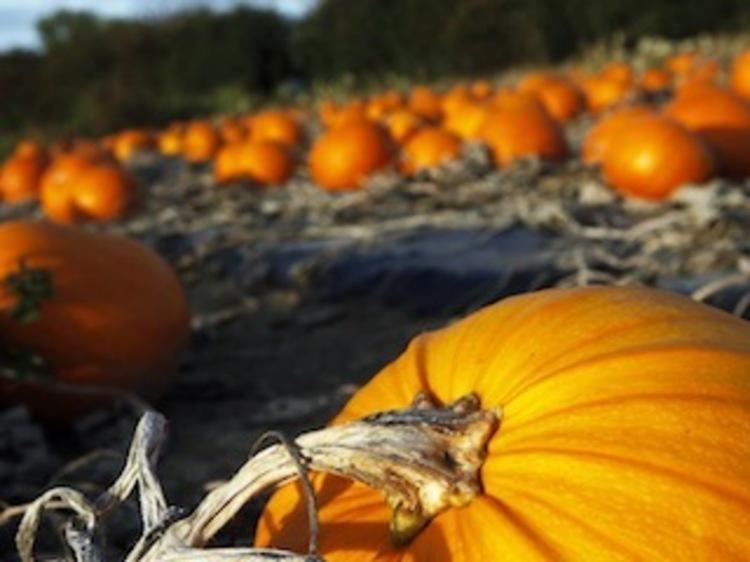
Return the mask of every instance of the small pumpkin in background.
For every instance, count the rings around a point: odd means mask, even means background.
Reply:
[[[391,90],[372,97],[367,103],[366,117],[374,121],[382,121],[392,112],[402,108],[404,104],[403,97],[399,91]]]
[[[338,106],[332,103],[324,104],[321,109],[320,115],[322,123],[328,128],[336,128],[353,123],[364,121],[369,121],[367,114],[367,103],[363,100],[355,99],[342,106]]]
[[[187,161],[194,164],[201,164],[210,161],[222,143],[218,132],[212,123],[206,120],[197,120],[187,124],[182,141],[182,154]]]
[[[393,140],[400,144],[404,143],[417,131],[426,125],[425,119],[407,109],[400,109],[392,112],[385,118],[383,124],[389,133]]]
[[[489,80],[483,79],[478,79],[471,83],[469,90],[473,98],[478,101],[488,100],[493,94],[495,89],[493,85]]]
[[[408,101],[408,107],[413,112],[428,120],[437,121],[442,117],[442,100],[439,94],[427,86],[416,86],[411,90]]]
[[[731,92],[714,86],[704,84],[700,88],[679,92],[664,108],[664,114],[681,123],[698,134],[715,150],[718,160],[720,173],[731,178],[742,178],[750,176],[750,103]]]
[[[604,75],[595,75],[585,79],[581,84],[588,109],[593,113],[599,113],[616,105],[623,102],[628,98],[632,91],[632,82],[620,80]]]
[[[135,182],[123,169],[106,161],[91,159],[81,155],[70,154],[56,158],[42,180],[41,203],[47,217],[58,223],[69,224],[85,221],[109,221],[123,217],[135,199]]]
[[[504,167],[521,158],[534,157],[550,161],[561,161],[568,155],[567,143],[560,125],[542,108],[518,110],[510,109],[495,110],[489,114],[480,131],[481,138],[489,147],[497,166]]]
[[[700,57],[697,52],[689,51],[685,51],[683,52],[676,53],[666,58],[664,65],[666,69],[676,76],[683,76],[689,73],[691,69],[695,66]]]
[[[41,178],[47,165],[47,156],[42,153],[28,153],[24,155],[13,156],[0,167],[0,200],[10,203],[18,203],[38,198]]]
[[[603,116],[588,132],[584,140],[581,157],[586,164],[595,164],[600,162],[604,156],[612,139],[618,131],[629,126],[635,118],[657,114],[655,110],[645,105],[635,105],[618,108]]]
[[[678,560],[733,562],[750,559],[748,482],[750,474],[750,384],[750,324],[724,312],[671,293],[635,287],[600,287],[542,291],[507,298],[443,329],[416,337],[402,354],[358,391],[331,424],[335,425],[383,411],[407,407],[418,392],[426,392],[445,405],[473,391],[484,410],[502,409],[502,422],[490,439],[481,471],[482,492],[467,505],[447,509],[432,519],[410,543],[395,547],[388,535],[392,512],[379,491],[334,475],[313,475],[320,524],[319,553],[330,562],[400,561],[429,562],[625,561],[671,562]],[[289,484],[274,494],[260,517],[255,544],[304,552],[309,534],[305,501],[297,484]]]
[[[434,168],[458,158],[462,147],[461,139],[450,132],[438,127],[427,127],[414,134],[404,146],[404,150],[401,171],[407,174],[412,174],[425,169]]]
[[[524,92],[505,87],[497,92],[491,101],[491,108],[504,111],[524,112],[528,110],[539,111],[547,113],[545,106],[537,96],[529,92]]]
[[[109,221],[123,217],[134,200],[135,196],[135,184],[133,180],[122,168],[107,164],[99,164],[83,170],[81,174],[74,183],[72,193],[77,213],[89,220],[98,221]]]
[[[309,166],[314,181],[323,188],[336,191],[357,189],[362,186],[367,177],[390,164],[393,157],[392,142],[387,133],[382,127],[368,120],[361,120],[349,123],[327,131],[316,140],[309,154]]]
[[[290,178],[294,172],[294,160],[287,145],[272,141],[248,141],[237,145],[233,148],[236,168],[237,177],[249,179],[258,184],[266,186],[282,184]]]
[[[585,102],[583,94],[573,82],[563,77],[550,73],[529,77],[519,84],[519,91],[536,95],[550,115],[561,122],[567,122],[581,113],[585,107]]]
[[[221,121],[219,128],[219,132],[222,143],[226,144],[240,142],[246,139],[248,135],[248,129],[241,120],[233,118],[228,118]]]
[[[695,83],[700,83],[717,86],[721,71],[721,66],[716,59],[702,57],[695,62],[691,69],[678,78],[678,90]]]
[[[171,157],[175,157],[181,154],[183,149],[183,125],[176,123],[169,125],[169,126],[157,135],[157,143],[159,151],[163,156]]]
[[[35,157],[43,159],[47,157],[47,151],[42,144],[33,140],[27,139],[19,142],[14,149],[13,154],[14,157]]]
[[[711,151],[701,138],[677,122],[659,115],[632,117],[626,125],[618,128],[613,134],[602,160],[604,178],[611,185],[623,193],[641,198],[657,200],[667,198],[680,186],[691,183],[702,183],[711,178],[715,171],[715,160]]]
[[[606,64],[600,71],[599,75],[604,78],[628,85],[633,84],[635,77],[634,71],[631,65],[624,61],[613,61]]]
[[[214,178],[218,184],[223,184],[230,183],[242,179],[243,175],[240,165],[240,153],[243,143],[239,142],[224,144],[218,151],[213,160],[213,168]]]
[[[730,86],[733,92],[745,99],[750,101],[750,50],[739,53],[733,60],[730,73]]]
[[[79,138],[73,140],[68,150],[61,154],[77,154],[89,159],[114,164],[118,163],[112,152],[103,146],[101,142],[90,139],[83,139]]]
[[[445,92],[441,99],[441,112],[444,118],[449,118],[452,113],[459,110],[465,105],[477,102],[470,92],[468,87],[462,83]]]
[[[97,164],[96,160],[83,154],[67,152],[57,156],[45,172],[41,180],[40,195],[41,203],[47,217],[57,222],[68,224],[73,223],[77,220],[77,214],[71,189],[84,170]]]
[[[302,134],[299,126],[295,119],[286,112],[275,110],[269,110],[257,114],[252,117],[250,123],[250,137],[252,141],[259,142],[270,141],[280,143],[290,147],[294,147],[300,143]]]
[[[463,139],[470,140],[474,140],[479,138],[481,128],[489,112],[488,107],[484,104],[474,101],[465,104],[455,110],[446,116],[443,125],[445,129],[458,136]]]
[[[121,132],[113,137],[112,144],[112,151],[114,155],[119,162],[126,162],[133,158],[136,153],[154,148],[154,139],[149,131],[138,129],[130,129]]]
[[[671,74],[667,69],[658,67],[653,67],[646,70],[641,76],[639,80],[639,84],[640,88],[649,93],[658,93],[671,89],[673,82],[673,78]]]
[[[185,296],[176,277],[167,264],[145,246],[126,238],[47,223],[18,221],[0,225],[0,339],[5,347],[35,352],[49,364],[54,381],[75,387],[90,386],[134,392],[150,399],[159,396],[169,385],[175,373],[179,355],[186,343],[189,332],[189,315]],[[108,404],[112,397],[105,394],[75,394],[47,387],[41,381],[0,378],[0,404],[24,403],[41,419],[57,422],[68,421],[92,409]],[[51,286],[48,296],[35,304],[38,310],[36,318],[26,324],[12,317],[21,296],[6,283],[11,275],[23,275],[23,268],[47,272]]]

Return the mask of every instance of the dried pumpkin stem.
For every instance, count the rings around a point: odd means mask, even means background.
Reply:
[[[465,505],[481,492],[479,470],[484,459],[486,444],[498,426],[500,413],[481,410],[477,397],[471,394],[444,408],[436,407],[426,395],[419,395],[411,408],[379,414],[351,423],[305,434],[296,440],[301,456],[312,470],[336,474],[358,481],[382,492],[393,511],[391,534],[394,542],[400,544],[410,541],[432,517],[452,506]],[[248,461],[229,482],[210,493],[190,517],[169,529],[181,543],[192,546],[204,545],[253,497],[261,491],[293,479],[296,471],[286,451],[278,445],[266,449]]]

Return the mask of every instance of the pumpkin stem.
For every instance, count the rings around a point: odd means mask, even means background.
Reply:
[[[6,276],[4,283],[11,294],[15,295],[16,300],[9,312],[11,318],[23,324],[29,324],[39,318],[42,302],[54,296],[54,290],[51,273],[48,269],[30,267],[24,258],[20,258],[19,263],[19,268],[17,272],[11,273]]]
[[[481,409],[476,395],[469,395],[445,407],[438,407],[425,395],[419,395],[411,408],[381,413],[350,423],[304,434],[295,440],[301,457],[312,470],[340,475],[360,482],[382,492],[392,510],[391,535],[394,544],[406,544],[434,517],[450,507],[466,505],[481,492],[479,472],[486,454],[486,444],[499,425],[500,413]],[[190,546],[204,546],[239,509],[260,491],[296,477],[296,470],[286,450],[278,446],[272,446],[255,455],[238,471],[233,479],[207,496],[191,517],[177,524],[182,530],[175,529]]]

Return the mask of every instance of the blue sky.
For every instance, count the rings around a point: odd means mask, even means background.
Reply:
[[[295,17],[302,15],[314,4],[315,0],[0,0],[0,51],[15,47],[34,47],[39,45],[34,23],[41,17],[61,8],[92,11],[102,15],[114,17],[147,16],[203,4],[218,9],[226,9],[238,4],[247,4],[278,9],[282,13]]]

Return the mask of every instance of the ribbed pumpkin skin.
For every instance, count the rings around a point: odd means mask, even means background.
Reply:
[[[436,517],[409,546],[398,551],[389,546],[387,535],[388,512],[380,494],[330,475],[315,478],[321,507],[321,552],[330,562],[399,561],[506,562],[731,561],[750,560],[750,348],[750,324],[680,296],[646,289],[612,287],[544,291],[507,299],[442,330],[417,337],[401,357],[388,366],[352,398],[334,424],[386,409],[405,407],[417,392],[425,389],[446,403],[474,390],[485,408],[504,407],[502,426],[491,439],[482,477],[485,494],[464,508],[453,508]],[[272,498],[260,521],[257,544],[271,544],[306,551],[307,525],[295,486],[287,486]]]
[[[189,314],[184,294],[176,277],[167,264],[149,249],[124,237],[91,233],[82,229],[35,222],[9,222],[0,226],[0,280],[18,270],[19,258],[24,257],[28,266],[47,269],[52,275],[54,295],[42,303],[39,320],[22,326],[6,314],[16,299],[0,286],[0,343],[32,350],[48,360],[56,380],[73,385],[78,384],[120,388],[153,398],[164,391],[174,376],[178,355],[186,343],[189,332]],[[52,392],[41,391],[28,384],[15,385],[0,379],[0,405],[24,400],[42,418],[64,421],[102,402],[101,398],[91,400],[57,396]]]

